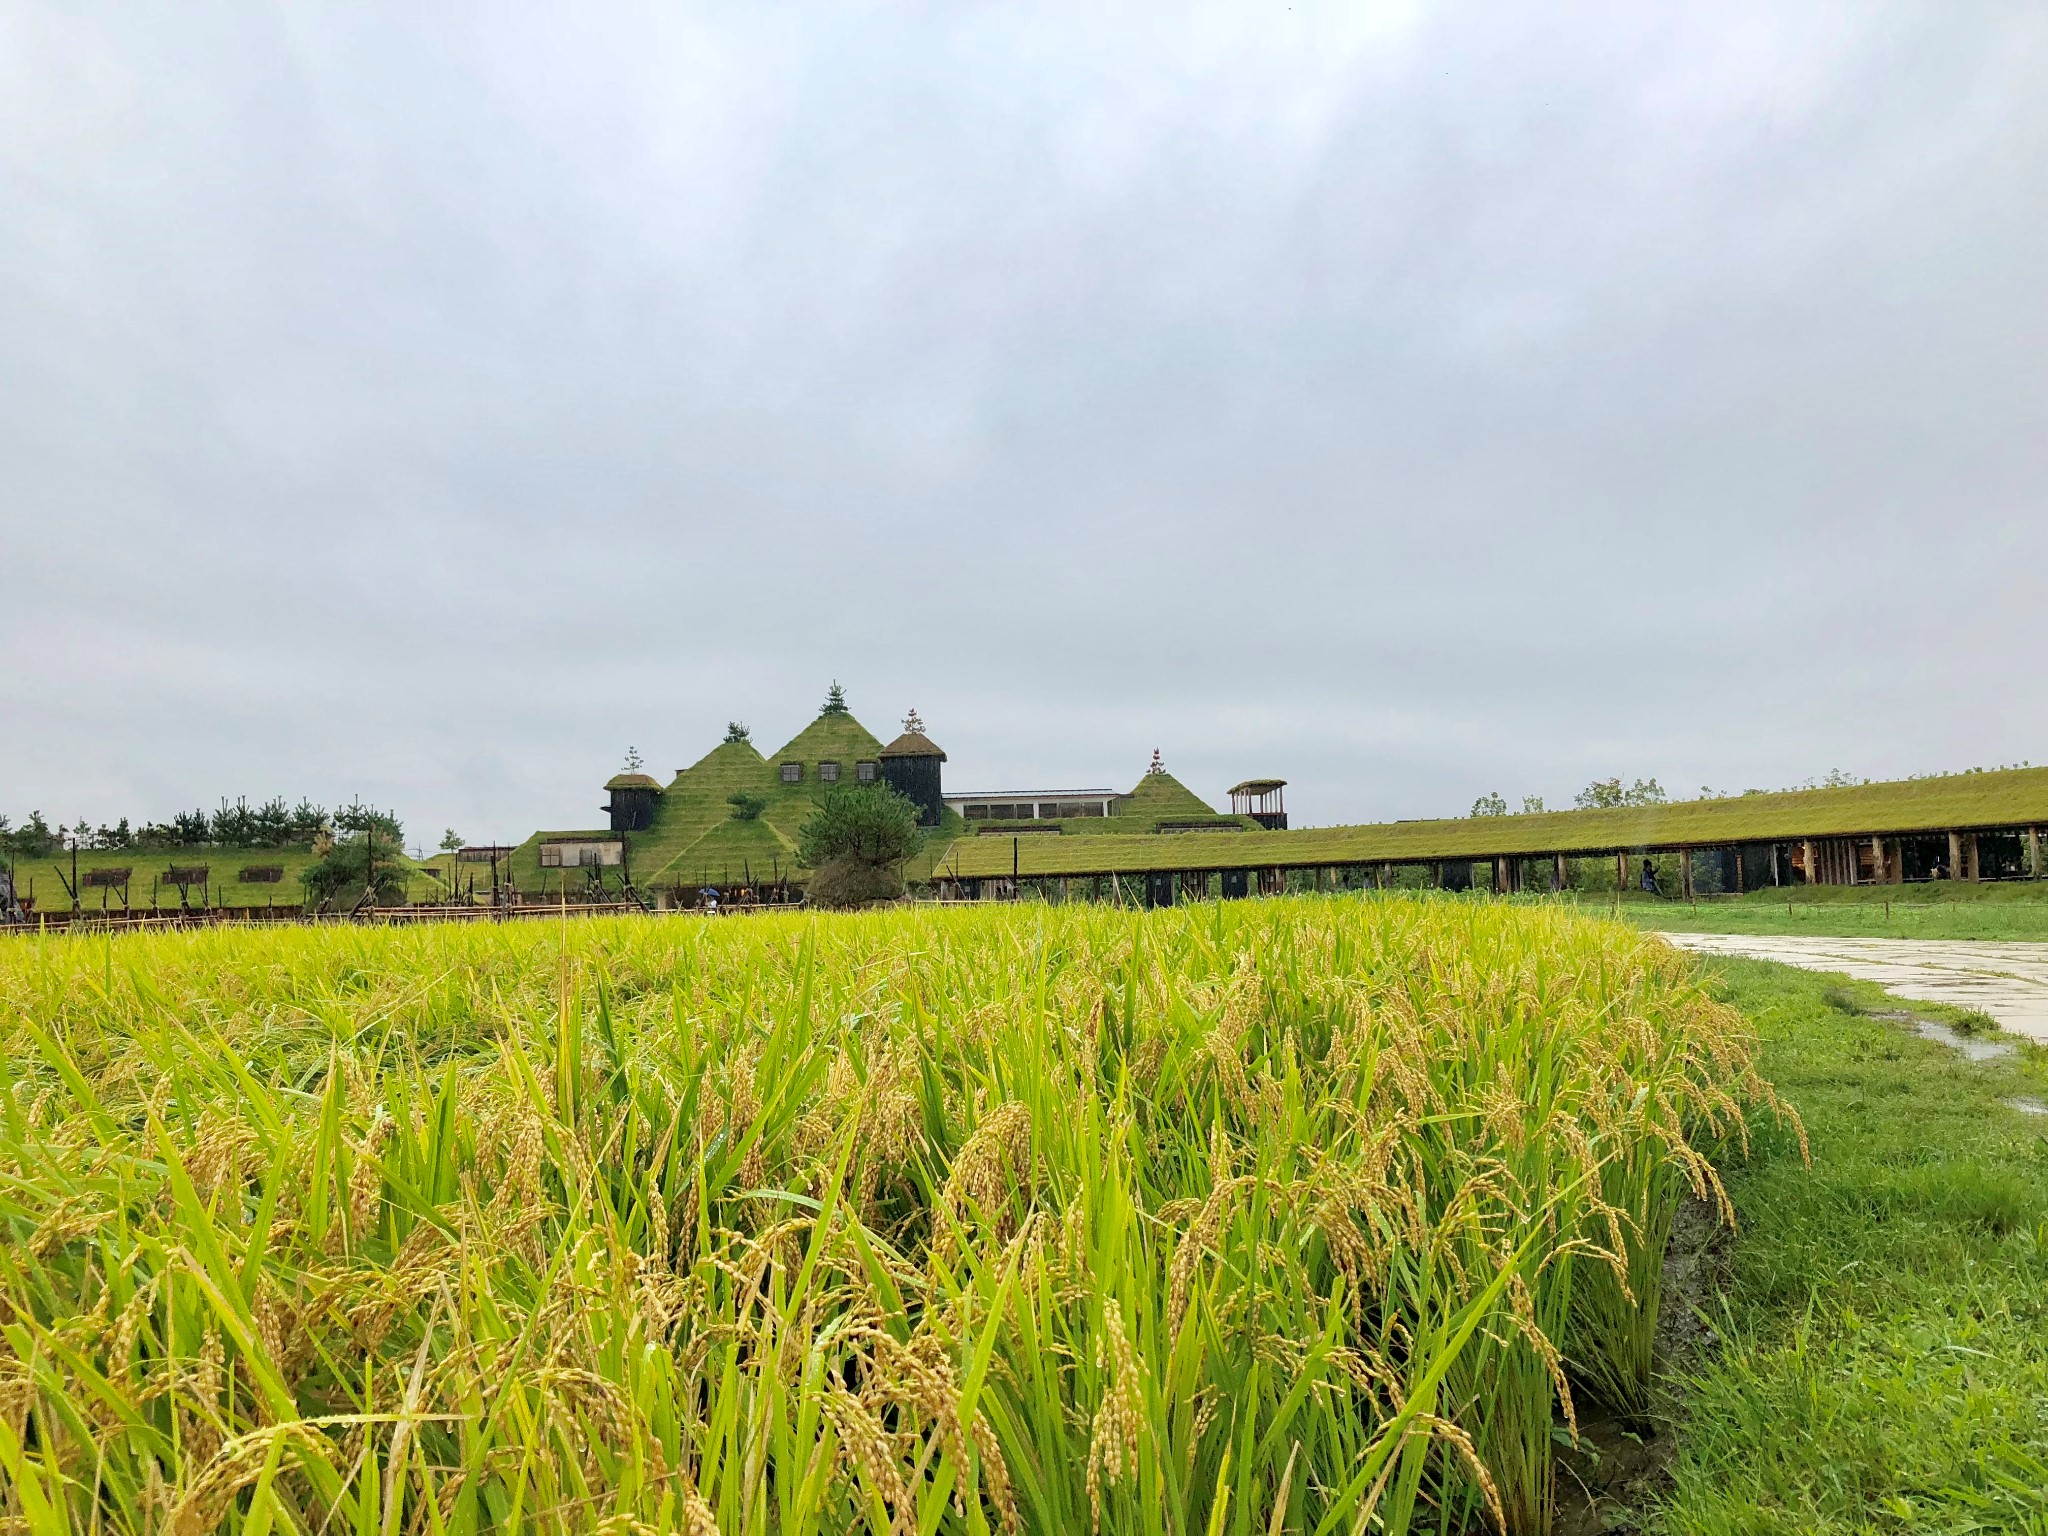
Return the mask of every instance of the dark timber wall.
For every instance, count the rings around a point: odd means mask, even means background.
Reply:
[[[941,781],[941,756],[883,756],[880,760],[880,773],[884,783],[919,807],[919,826],[930,828],[939,825],[943,809]]]
[[[609,802],[610,829],[615,832],[645,831],[652,824],[654,804],[659,791],[649,788],[618,788],[609,791]]]

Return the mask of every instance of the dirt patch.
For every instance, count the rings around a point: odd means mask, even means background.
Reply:
[[[1684,1401],[1673,1385],[1690,1377],[1719,1343],[1719,1336],[1704,1320],[1728,1276],[1734,1237],[1711,1202],[1688,1198],[1677,1213],[1663,1266],[1663,1292],[1657,1339],[1658,1400],[1651,1425],[1628,1424],[1587,1401],[1580,1404],[1578,1445],[1564,1443],[1561,1423],[1555,1536],[1594,1536],[1641,1531],[1644,1503],[1663,1486],[1683,1423]]]

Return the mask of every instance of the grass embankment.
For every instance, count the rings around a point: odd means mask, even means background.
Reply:
[[[1763,1070],[1800,1110],[1812,1149],[1809,1171],[1788,1134],[1758,1120],[1755,1159],[1728,1178],[1740,1221],[1729,1288],[1710,1317],[1721,1345],[1692,1388],[1662,1528],[1695,1536],[1735,1533],[2048,1531],[2048,1119],[2011,1108],[2011,1098],[2048,1099],[2048,1055],[2020,1045],[2004,1060],[1972,1065],[1951,1049],[1856,1009],[1891,1007],[1874,988],[1773,965],[1716,961],[1729,998],[1761,1029]]]
[[[127,912],[177,912],[181,906],[180,888],[166,878],[173,868],[208,870],[207,885],[190,884],[183,899],[186,904],[255,908],[298,908],[307,901],[302,875],[317,859],[309,848],[234,849],[200,848],[137,850],[95,850],[77,857],[80,905],[86,912],[123,911],[123,889],[85,884],[85,877],[95,870],[128,870]],[[18,892],[33,899],[33,911],[68,914],[73,904],[67,891],[73,864],[69,856],[17,861],[15,872]],[[396,860],[406,868],[408,900],[433,900],[447,893],[445,885],[429,865],[401,857]],[[243,871],[264,868],[280,871],[276,881],[241,881]]]
[[[834,1532],[1242,1532],[1475,1529],[1491,1505],[1517,1534],[1548,1528],[1555,1421],[1567,1403],[1643,1411],[1665,1233],[1685,1188],[1713,1186],[1699,1153],[1770,1096],[1751,1068],[1747,1030],[1667,947],[1556,908],[1306,899],[1142,914],[1076,908],[382,931],[336,929],[47,938],[0,946],[0,1512],[37,1531],[620,1529]]]
[[[1889,887],[1800,887],[1700,900],[1697,906],[1638,895],[1623,897],[1620,914],[1640,926],[1677,932],[1971,940],[2048,941],[2048,881],[1995,883],[1941,882]],[[1615,910],[1612,894],[1585,898],[1580,905],[1590,913]]]

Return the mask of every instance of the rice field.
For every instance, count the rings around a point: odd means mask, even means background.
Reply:
[[[895,911],[863,916],[50,936],[0,944],[0,1525],[10,1531],[467,1533],[472,1531],[1325,1533],[1547,1529],[1556,1494],[1552,1449],[1583,1413],[1648,1410],[1662,1247],[1681,1198],[1719,1198],[1713,1160],[1738,1145],[1747,1115],[1784,1113],[1755,1069],[1748,1031],[1668,947],[1560,907],[1295,897],[1143,914],[1083,907]]]

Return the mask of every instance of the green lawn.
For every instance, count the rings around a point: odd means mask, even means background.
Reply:
[[[1622,900],[1621,915],[1641,925],[1671,931],[1742,934],[1798,934],[1908,938],[2048,941],[2048,882],[2013,882],[1979,884],[1942,882],[1900,887],[1804,887],[1739,897],[1703,899],[1695,905],[1635,895]],[[1613,896],[1582,898],[1588,907],[1612,907]]]
[[[1869,987],[1760,962],[1715,962],[1726,995],[1759,1026],[1765,1073],[1803,1115],[1813,1162],[1805,1167],[1792,1132],[1762,1124],[1749,1161],[1735,1165],[1728,1182],[1741,1225],[1726,1286],[1706,1307],[1720,1342],[1686,1388],[1671,1487],[1648,1516],[1648,1529],[1696,1536],[1793,1532],[2048,1532],[2048,1118],[2008,1107],[2011,1098],[2048,1099],[2048,1054],[2027,1046],[2001,1061],[1978,1064],[1859,1008],[1900,1007]]]

